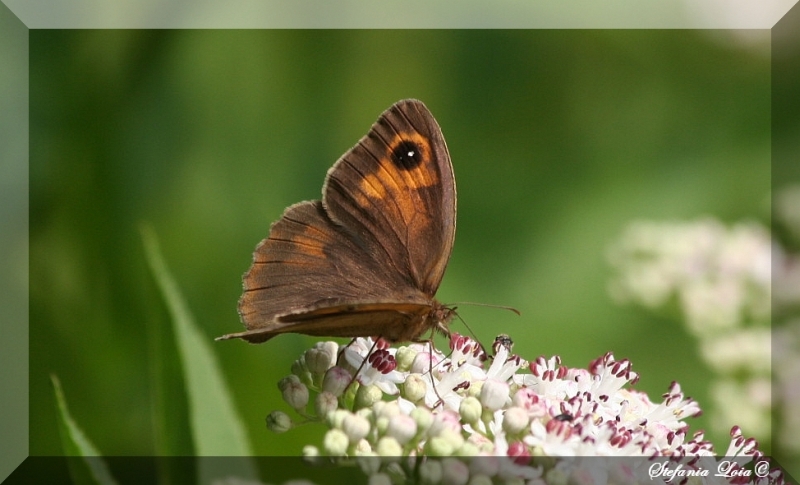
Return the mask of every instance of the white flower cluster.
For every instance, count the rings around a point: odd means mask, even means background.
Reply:
[[[650,308],[660,307],[675,297],[691,331],[698,336],[713,335],[739,327],[746,323],[770,323],[771,264],[772,246],[769,232],[757,224],[738,224],[730,228],[713,219],[703,219],[692,222],[665,223],[642,221],[630,224],[619,239],[609,250],[608,259],[617,274],[610,287],[611,295],[622,302],[631,301]]]
[[[639,379],[628,360],[617,360],[609,353],[591,362],[586,370],[563,367],[559,357],[539,358],[530,362],[510,353],[510,339],[503,335],[495,341],[493,358],[488,358],[478,343],[455,333],[450,338],[451,354],[447,357],[427,343],[393,348],[380,339],[360,338],[341,348],[334,342],[319,343],[294,362],[291,375],[278,384],[286,402],[307,420],[325,421],[328,428],[321,447],[307,445],[302,452],[311,460],[327,457],[356,460],[373,484],[403,482],[468,484],[493,483],[596,483],[597,473],[620,484],[650,483],[652,460],[660,456],[681,461],[690,469],[699,465],[687,457],[713,456],[712,445],[699,433],[687,437],[688,426],[683,419],[700,414],[698,404],[684,396],[678,383],[672,383],[660,403],[652,402],[645,394],[626,387]],[[744,438],[736,427],[726,456],[737,456],[749,462],[763,458],[754,440]],[[633,461],[610,461],[600,468],[595,462],[552,459],[565,456],[638,457]],[[275,411],[266,420],[272,431],[285,432],[294,424],[286,413]],[[696,483],[718,483],[704,479]]]
[[[718,431],[726,431],[734,421],[760,438],[769,440],[771,431],[771,293],[772,258],[774,247],[769,233],[765,228],[753,223],[735,225],[729,228],[714,219],[703,219],[692,222],[662,223],[644,221],[631,224],[616,243],[610,248],[608,258],[617,273],[610,286],[611,295],[621,302],[633,302],[652,309],[662,308],[674,300],[689,330],[698,340],[700,355],[719,377],[710,384],[715,406],[712,425]]]

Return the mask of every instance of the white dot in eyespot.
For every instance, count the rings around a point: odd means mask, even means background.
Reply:
[[[407,156],[413,158],[415,156],[415,152],[413,151],[409,151],[407,154]]]

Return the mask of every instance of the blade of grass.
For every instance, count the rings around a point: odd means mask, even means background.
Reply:
[[[196,324],[161,254],[156,236],[151,227],[143,225],[141,231],[146,258],[169,311],[183,370],[188,402],[190,426],[196,454],[203,457],[224,456],[250,457],[252,452],[243,424],[237,412],[218,363],[210,345],[211,339],[203,334]],[[243,478],[257,478],[254,460],[244,459],[226,463],[236,463],[236,470],[224,470]],[[201,468],[210,466],[211,461],[200,459],[199,476],[202,484],[209,478],[209,473],[219,476],[220,471]]]
[[[116,485],[116,481],[112,477],[105,461],[100,457],[100,453],[84,434],[74,421],[68,410],[65,398],[59,380],[55,375],[51,375],[57,407],[59,428],[65,455],[70,456],[79,456],[85,458],[82,460],[68,459],[70,475],[73,483],[83,485]]]

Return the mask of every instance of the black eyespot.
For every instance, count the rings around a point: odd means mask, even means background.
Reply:
[[[403,140],[392,150],[392,159],[394,164],[399,168],[403,170],[411,170],[418,166],[423,160],[423,154],[421,149],[415,142],[408,140]]]

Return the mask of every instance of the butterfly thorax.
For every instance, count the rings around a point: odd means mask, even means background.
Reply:
[[[398,342],[412,342],[427,341],[436,333],[446,336],[450,336],[449,323],[454,315],[454,308],[443,305],[434,299],[428,307],[414,318],[404,327],[403,332],[390,340]]]

